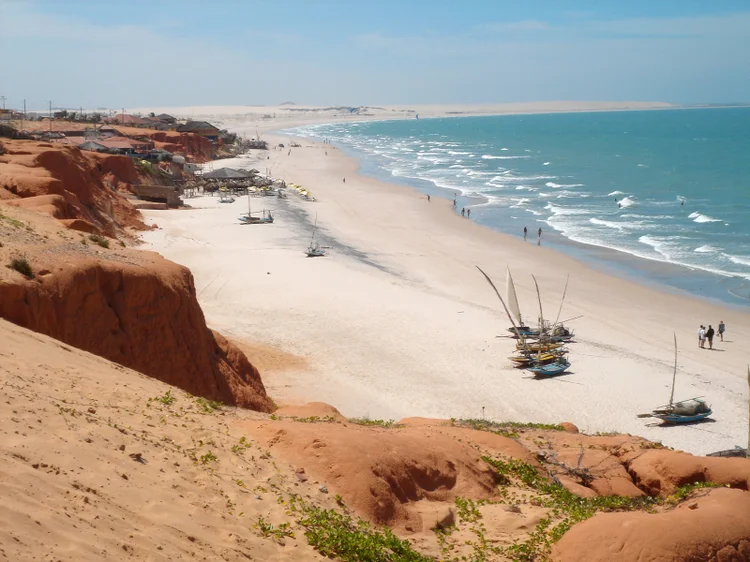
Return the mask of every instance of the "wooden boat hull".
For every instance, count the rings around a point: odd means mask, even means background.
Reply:
[[[240,220],[242,224],[272,224],[274,221],[274,219],[252,217],[248,219],[247,217],[240,217],[239,221]]]
[[[540,377],[549,377],[561,375],[570,368],[570,364],[567,360],[560,362],[554,362],[543,365],[539,365],[525,368],[529,371]]]
[[[655,417],[667,423],[674,424],[694,423],[706,419],[712,414],[712,410],[709,407],[708,411],[692,415],[666,414],[654,414]]]
[[[734,457],[745,458],[747,455],[747,450],[741,447],[737,446],[733,449],[725,450],[710,453],[705,456],[712,457]]]
[[[555,361],[560,357],[558,355],[550,354],[542,354],[542,357],[540,358],[536,355],[528,356],[524,355],[510,356],[509,359],[514,362],[518,366],[522,366],[529,365],[535,363],[539,363],[543,364]]]

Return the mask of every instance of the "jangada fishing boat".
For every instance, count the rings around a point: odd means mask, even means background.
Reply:
[[[570,368],[571,364],[564,356],[560,356],[553,362],[542,364],[536,364],[525,369],[540,377],[549,377],[561,375]]]
[[[248,193],[248,213],[239,217],[240,222],[243,224],[270,224],[274,222],[274,219],[270,211],[263,210],[261,216],[253,216],[252,213],[250,203],[250,197]]]
[[[712,414],[712,408],[701,398],[697,397],[679,402],[671,403],[669,405],[660,407],[654,410],[651,415],[668,423],[691,423],[703,420]]]
[[[312,234],[310,243],[308,247],[305,251],[306,257],[322,257],[326,255],[324,250],[315,240],[315,235],[317,223],[317,213]]]
[[[691,423],[701,421],[707,418],[712,414],[712,410],[702,397],[697,397],[675,402],[674,397],[677,369],[677,350],[676,333],[674,337],[675,353],[675,357],[672,386],[669,403],[665,406],[661,406],[655,409],[649,414],[640,414],[638,417],[646,418],[653,417],[672,424]]]

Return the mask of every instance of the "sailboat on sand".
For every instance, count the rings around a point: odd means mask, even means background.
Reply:
[[[708,404],[700,397],[692,398],[674,403],[674,397],[677,369],[677,342],[674,334],[675,356],[673,378],[669,404],[655,409],[649,414],[641,414],[637,417],[643,418],[654,417],[668,423],[676,424],[683,423],[691,423],[701,421],[705,419],[712,414],[712,410]]]
[[[242,224],[270,224],[274,222],[274,219],[270,211],[263,210],[261,216],[257,217],[252,215],[250,200],[250,195],[248,192],[248,212],[246,215],[242,215],[238,218]]]
[[[557,376],[562,374],[569,369],[571,365],[569,360],[561,353],[557,353],[553,352],[555,359],[551,361],[543,361],[541,347],[540,347],[537,353],[537,360],[531,363],[526,369],[538,377],[548,377]],[[538,284],[534,275],[532,275],[537,293],[539,305],[539,311],[540,333],[544,324],[544,318],[540,293]]]
[[[315,242],[315,236],[317,225],[317,213],[316,216],[310,243],[308,247],[305,251],[307,257],[322,257],[326,255],[324,248],[319,245],[319,243]]]

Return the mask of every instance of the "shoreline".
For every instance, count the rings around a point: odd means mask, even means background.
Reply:
[[[544,222],[546,237],[558,251],[611,275],[622,276],[648,287],[667,293],[699,299],[711,304],[736,311],[750,311],[750,297],[742,297],[723,286],[728,282],[746,284],[747,279],[739,275],[730,275],[704,268],[666,261],[634,253],[611,246],[594,244],[568,238],[544,221],[535,222]],[[345,154],[358,162],[357,173],[387,183],[392,183],[421,193],[439,197],[452,201],[451,194],[469,201],[489,201],[484,195],[465,195],[458,189],[439,186],[427,179],[393,175],[376,156],[364,152],[351,146],[334,144]],[[723,109],[718,107],[688,107],[617,109],[567,111],[566,113],[675,110],[684,109]],[[293,129],[307,126],[278,129],[267,133],[304,142],[321,142],[322,138],[318,136],[298,136]],[[517,238],[513,233],[486,223],[481,223],[481,214],[475,222],[501,234]],[[484,117],[490,114],[470,114],[446,117]],[[554,111],[544,112],[540,111],[532,114],[562,113]],[[481,207],[483,203],[471,204],[467,207]],[[494,116],[517,115],[509,114],[494,114]],[[327,123],[314,123],[320,125]]]
[[[430,203],[415,190],[357,175],[359,164],[334,147],[305,140],[301,148],[254,152],[242,158],[221,161],[221,166],[272,168],[273,175],[309,188],[318,202],[305,202],[290,192],[288,200],[265,199],[261,205],[272,209],[277,220],[272,226],[245,227],[236,225],[236,215],[244,211],[244,200],[223,206],[210,197],[190,201],[194,210],[143,213],[163,229],[144,235],[152,248],[193,270],[199,299],[209,324],[233,339],[265,343],[306,359],[308,369],[263,373],[270,393],[279,401],[327,401],[349,416],[394,419],[410,416],[453,418],[486,416],[491,419],[557,423],[569,419],[587,433],[618,431],[641,435],[691,452],[704,453],[733,447],[746,439],[745,359],[740,345],[750,334],[747,316],[687,297],[665,293],[602,272],[550,248],[533,245],[456,216],[448,200],[436,198]],[[502,291],[506,264],[512,268],[524,314],[532,319],[538,310],[530,273],[539,279],[547,316],[557,310],[567,272],[572,278],[561,318],[584,316],[571,324],[579,336],[571,351],[571,375],[540,382],[513,368],[507,358],[513,344],[503,337],[508,323],[494,295],[473,266],[487,270]],[[655,428],[634,417],[666,401],[672,379],[672,328],[677,328],[680,355],[677,397],[706,395],[715,412],[715,423],[695,427]],[[718,313],[728,325],[728,340],[721,351],[695,350],[693,324],[719,322]],[[308,260],[303,254],[316,216],[322,244],[334,246],[327,258]],[[267,134],[272,145],[283,139]]]

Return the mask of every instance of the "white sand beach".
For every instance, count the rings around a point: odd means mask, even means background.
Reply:
[[[241,342],[271,346],[305,359],[291,366],[262,372],[269,394],[279,402],[323,401],[335,405],[344,415],[388,419],[410,416],[473,418],[544,422],[571,421],[587,432],[627,432],[700,454],[744,444],[747,439],[747,353],[743,344],[750,335],[749,315],[701,300],[659,291],[606,273],[537,243],[490,231],[454,213],[450,200],[433,197],[431,203],[416,190],[357,175],[358,163],[331,146],[301,140],[302,148],[254,152],[241,158],[214,162],[212,166],[253,167],[310,189],[317,202],[303,200],[290,190],[288,199],[252,198],[253,210],[271,209],[277,221],[272,225],[244,226],[236,218],[248,209],[246,197],[228,205],[211,196],[186,199],[191,209],[143,212],[160,229],[145,234],[146,247],[190,268],[195,276],[198,298],[210,326]],[[506,359],[516,344],[506,337],[509,322],[490,286],[476,269],[477,264],[489,273],[504,292],[506,265],[513,271],[523,315],[535,321],[538,309],[531,273],[539,280],[545,317],[556,317],[567,274],[571,279],[561,318],[579,317],[569,325],[576,330],[576,343],[570,345],[571,373],[554,379],[536,380]],[[714,409],[713,422],[681,427],[664,427],[635,416],[669,401],[673,358],[673,331],[677,334],[679,353],[676,399],[704,396]],[[333,121],[333,115],[308,114],[303,118],[260,118],[274,111],[258,107],[240,119],[241,108],[227,108],[222,126],[254,135],[256,126],[265,131],[318,120]],[[726,343],[716,342],[714,351],[698,349],[696,331],[700,323],[717,325],[720,319],[728,324]],[[316,216],[321,244],[330,247],[329,256],[309,260],[304,254]],[[220,115],[219,108],[192,108],[192,115]],[[272,146],[289,138],[264,134]]]

